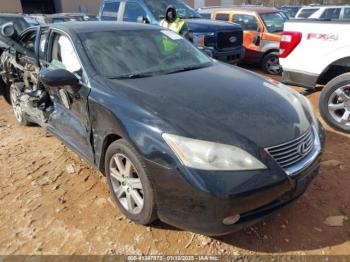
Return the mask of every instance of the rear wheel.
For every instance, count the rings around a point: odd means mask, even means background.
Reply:
[[[346,73],[335,78],[328,83],[327,84],[322,91],[319,102],[320,112],[325,121],[331,126],[338,130],[345,132],[350,133],[350,74]]]
[[[141,156],[137,152],[134,147],[125,140],[122,139],[115,142],[110,145],[106,153],[105,164],[105,172],[107,177],[109,188],[114,200],[125,216],[136,223],[146,225],[152,223],[157,218],[155,200],[153,188],[149,179],[149,174]]]
[[[278,53],[274,52],[270,53],[269,53],[263,57],[262,64],[261,64],[263,71],[267,73],[272,75],[276,75],[281,74],[282,70],[280,65],[279,62],[279,58]]]
[[[15,83],[17,84],[12,84],[9,89],[9,92],[10,100],[15,116],[16,119],[19,124],[25,126],[29,126],[30,124],[31,123],[27,120],[25,115],[24,112],[23,112],[19,101],[18,98],[21,92],[21,84],[19,84]]]

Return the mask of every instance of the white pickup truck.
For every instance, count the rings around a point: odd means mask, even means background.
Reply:
[[[350,21],[325,21],[303,20],[292,20],[289,22],[285,23],[284,30],[280,44],[280,63],[283,69],[283,78],[282,82],[286,84],[301,86],[310,89],[315,89],[318,84],[324,86],[320,99],[320,111],[322,116],[328,124],[339,130],[350,133]]]

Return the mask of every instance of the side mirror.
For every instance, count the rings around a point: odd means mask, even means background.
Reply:
[[[79,79],[72,73],[64,69],[56,69],[54,70],[46,70],[42,71],[39,75],[39,80],[45,87],[50,88],[56,88],[60,87],[64,89],[69,93],[74,96],[79,92],[80,88]]]
[[[14,39],[18,36],[18,34],[14,26],[13,22],[9,22],[4,24],[1,26],[1,35],[7,38]]]
[[[137,19],[137,23],[150,24],[150,21],[147,17],[143,16],[139,16]]]

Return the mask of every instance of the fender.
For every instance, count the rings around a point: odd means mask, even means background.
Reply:
[[[333,64],[339,60],[343,59],[347,57],[350,57],[350,47],[349,45],[345,45],[338,48],[327,54],[323,57],[321,58],[320,63],[318,63],[317,71],[320,73],[318,74],[320,74],[326,71],[329,66]],[[350,64],[349,64],[345,66],[350,66]]]
[[[173,159],[173,152],[165,144],[162,140],[162,130],[166,124],[161,121],[157,118],[137,105],[126,99],[116,91],[112,96],[111,91],[106,85],[99,85],[99,88],[92,88],[89,98],[89,105],[92,133],[91,142],[93,147],[95,158],[95,166],[104,174],[104,158],[105,152],[110,144],[116,140],[123,138],[133,145],[145,159],[164,167],[171,168],[177,166]],[[95,82],[94,86],[99,83]]]

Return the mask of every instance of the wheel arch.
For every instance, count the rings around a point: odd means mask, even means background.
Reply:
[[[275,52],[279,53],[279,50],[274,48],[270,49],[269,49],[265,51],[262,55],[260,59],[260,64],[268,54]]]
[[[334,78],[346,73],[350,72],[350,56],[349,56],[337,60],[328,65],[322,72],[319,76],[316,83],[321,85],[325,85],[326,84]]]
[[[109,146],[114,142],[118,140],[122,139],[122,136],[118,135],[114,133],[109,133],[104,139],[102,143],[102,145],[100,157],[98,165],[98,167],[100,171],[104,176],[105,174],[105,158],[106,152]]]

